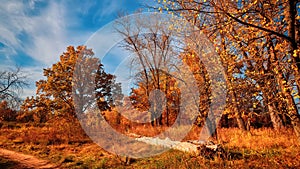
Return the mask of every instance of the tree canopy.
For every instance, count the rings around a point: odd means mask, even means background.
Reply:
[[[162,5],[157,9],[163,12],[163,10],[185,18],[205,33],[210,40],[214,43],[216,50],[221,58],[226,76],[226,83],[228,87],[228,103],[227,108],[237,120],[239,128],[246,130],[246,121],[251,120],[251,115],[255,114],[260,116],[265,113],[269,113],[274,127],[279,129],[286,117],[290,118],[296,134],[300,139],[300,123],[299,110],[297,106],[299,103],[299,95],[300,41],[299,42],[300,27],[299,1],[287,0],[274,0],[266,1],[256,0],[246,1],[238,0],[234,1],[228,0],[202,0],[198,1],[182,0],[169,0],[167,1],[159,1]]]
[[[64,115],[68,114],[74,116],[76,112],[80,114],[85,112],[93,103],[96,103],[100,110],[107,110],[113,106],[113,94],[120,93],[121,89],[120,84],[115,82],[115,76],[105,72],[103,66],[98,58],[94,57],[94,54],[91,49],[88,49],[84,46],[79,46],[75,49],[73,46],[69,46],[65,52],[60,57],[61,60],[51,66],[53,67],[44,69],[45,80],[40,80],[36,82],[37,91],[36,92],[36,97],[28,98],[25,101],[22,107],[23,111],[28,111],[32,113],[41,121],[45,121],[49,117],[53,115]]]

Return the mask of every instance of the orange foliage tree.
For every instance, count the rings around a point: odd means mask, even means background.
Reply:
[[[141,111],[151,111],[157,114],[153,114],[153,118],[158,116],[156,115],[161,113],[161,115],[156,122],[152,118],[152,124],[159,125],[166,125],[168,126],[174,123],[180,109],[180,90],[177,85],[176,79],[170,75],[162,71],[159,71],[160,80],[159,87],[161,93],[159,93],[156,87],[153,83],[155,83],[152,76],[149,76],[148,90],[154,92],[148,96],[146,90],[146,84],[145,79],[141,78],[137,78],[140,79],[136,81],[137,85],[137,88],[133,88],[129,97],[134,107]],[[156,111],[153,110],[156,109]]]
[[[244,118],[244,110],[249,111],[257,109],[258,105],[265,106],[264,110],[269,111],[274,128],[280,128],[282,121],[282,117],[288,116],[290,119],[296,134],[300,139],[300,119],[297,106],[299,97],[300,43],[299,39],[300,31],[300,25],[299,2],[291,0],[275,0],[267,1],[255,0],[245,1],[239,0],[235,1],[227,0],[201,0],[197,1],[183,0],[169,0],[167,1],[160,1],[163,7],[157,8],[160,10],[165,10],[184,17],[205,33],[215,45],[217,51],[221,58],[223,66],[225,70],[230,105],[228,105],[236,118],[241,129],[246,129]],[[252,107],[247,108],[243,107],[243,102],[239,102],[238,97],[242,95],[238,89],[247,87],[247,83],[250,88],[254,88],[252,94],[249,93],[245,98],[256,99]],[[246,83],[240,83],[239,80],[246,80]]]
[[[7,101],[4,100],[0,102],[0,122],[3,121],[15,121],[17,116],[17,111],[13,110],[9,107],[9,105]]]
[[[68,115],[75,116],[75,111],[80,114],[85,112],[93,105],[95,97],[100,110],[107,110],[113,106],[113,94],[120,94],[121,90],[120,84],[115,83],[115,76],[105,72],[103,66],[98,58],[92,56],[94,55],[91,49],[88,49],[84,46],[79,46],[75,49],[73,46],[69,46],[66,51],[60,57],[60,61],[52,65],[51,68],[44,69],[45,80],[36,81],[37,91],[37,97],[27,98],[22,106],[22,110],[26,112],[31,112],[40,122],[44,122],[50,117],[54,115]],[[75,100],[76,106],[74,103]]]

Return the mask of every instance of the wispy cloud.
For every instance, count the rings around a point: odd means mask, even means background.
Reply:
[[[7,1],[0,5],[2,18],[0,20],[1,24],[0,29],[0,42],[4,44],[5,52],[6,57],[14,57],[18,51],[23,52],[38,61],[45,64],[50,63],[57,59],[58,53],[62,50],[65,45],[65,21],[63,9],[59,5],[53,1],[49,1],[49,3],[46,8],[43,9],[43,11],[35,11],[34,1],[28,4],[24,3],[21,1]],[[31,15],[35,12],[40,12],[40,15]]]
[[[35,82],[42,79],[45,79],[45,77],[43,77],[43,73],[40,67],[26,67],[22,69],[23,73],[27,76],[29,86],[25,87],[22,92],[21,94],[20,92],[20,97],[24,99],[29,96],[35,96],[36,93]]]
[[[124,8],[125,2],[117,0],[110,0],[96,1],[90,0],[82,2],[78,0],[61,1],[55,0],[51,1],[43,0],[32,0],[26,1],[11,0],[7,1],[2,1],[0,5],[0,60],[0,69],[9,65],[13,66],[22,63],[26,63],[23,67],[30,75],[32,84],[36,81],[42,78],[42,69],[58,61],[59,57],[65,50],[67,46],[71,45],[75,46],[85,44],[86,40],[91,36],[94,31],[103,26],[103,23],[107,23],[114,19],[119,11]],[[131,4],[137,4],[127,0],[127,7],[131,8]],[[103,37],[104,42],[110,39],[110,37]],[[31,89],[26,89],[25,95],[29,93]]]
[[[99,13],[98,17],[101,16],[99,17],[111,16],[112,14],[116,14],[116,11],[118,11],[122,9],[122,4],[124,3],[123,1],[115,0],[103,0],[102,3],[103,1],[103,6],[106,6],[100,10],[99,9]],[[97,15],[95,16],[97,17]]]
[[[20,52],[23,52],[34,59],[44,64],[56,62],[59,56],[70,43],[75,42],[83,44],[90,34],[92,33],[84,29],[84,25],[80,25],[80,22],[83,22],[84,15],[90,14],[86,20],[93,20],[90,22],[98,22],[105,17],[111,17],[121,10],[123,1],[114,0],[104,0],[99,3],[95,3],[95,1],[90,1],[78,3],[69,1],[37,1],[33,0],[26,3],[23,1],[12,0],[3,2],[0,6],[0,31],[0,42],[5,46],[0,49],[1,53],[7,57],[12,57]],[[82,28],[79,30],[77,29],[73,30],[71,29],[77,26]],[[41,3],[45,5],[42,7],[37,6]]]

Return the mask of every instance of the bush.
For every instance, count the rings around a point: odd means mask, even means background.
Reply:
[[[7,101],[2,101],[0,104],[0,121],[15,121],[17,116],[17,112],[16,111],[11,109],[9,106]]]

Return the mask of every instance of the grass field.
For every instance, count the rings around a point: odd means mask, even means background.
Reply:
[[[0,136],[0,147],[33,155],[43,159],[46,159],[60,166],[60,168],[300,168],[300,146],[291,129],[285,129],[281,131],[275,131],[269,128],[257,129],[253,129],[249,132],[243,132],[235,128],[227,129],[223,128],[218,130],[218,141],[224,148],[227,153],[227,157],[223,159],[216,157],[212,159],[207,159],[203,157],[174,150],[169,151],[153,157],[138,159],[131,159],[129,163],[126,163],[125,158],[107,152],[87,138],[81,131],[78,125],[65,123],[59,123],[62,125],[52,124],[37,125],[35,124],[23,124],[12,123],[2,125]],[[17,164],[5,159],[1,159],[0,165],[10,167]],[[188,137],[194,139],[200,130],[195,127]],[[135,132],[141,134],[145,129],[134,128]],[[148,128],[148,134],[153,131]]]

